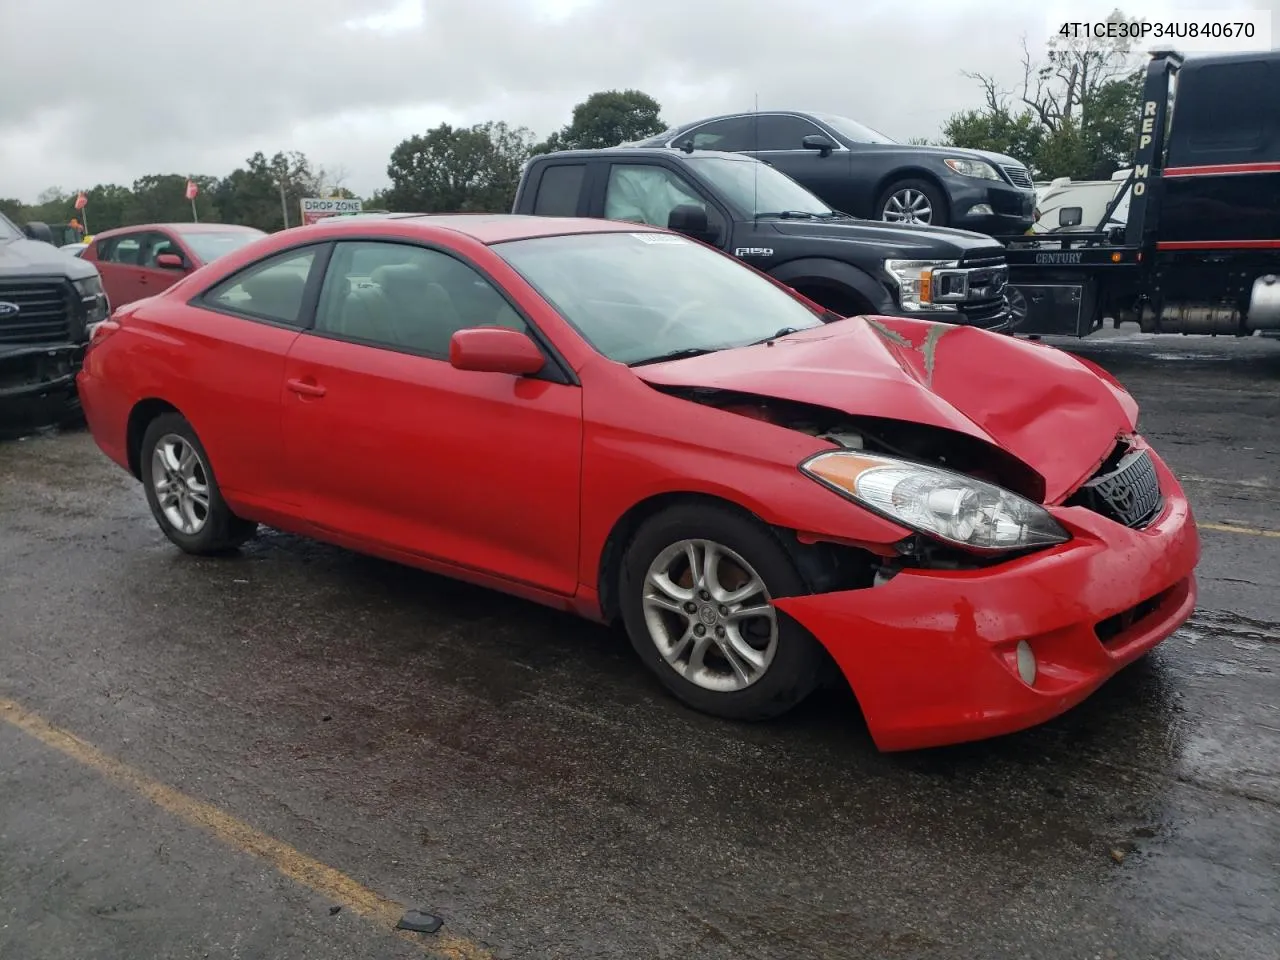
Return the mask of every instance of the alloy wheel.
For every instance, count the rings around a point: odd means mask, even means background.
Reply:
[[[155,445],[152,456],[152,481],[158,504],[167,522],[178,532],[188,536],[198,534],[208,521],[210,506],[210,490],[207,469],[193,445],[185,438],[176,434],[165,434]]]
[[[885,203],[882,213],[882,219],[887,222],[925,224],[931,224],[933,217],[932,207],[928,197],[922,191],[912,188],[903,188],[890,196]]]
[[[769,593],[761,577],[739,554],[719,543],[703,539],[688,539],[670,545],[651,562],[644,581],[643,612],[649,636],[668,665],[685,679],[699,687],[713,692],[734,692],[750,686],[766,674],[778,646],[778,623]]]

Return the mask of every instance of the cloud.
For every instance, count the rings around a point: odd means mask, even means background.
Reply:
[[[545,135],[566,122],[574,104],[597,89],[637,87],[658,98],[671,122],[749,106],[806,108],[848,114],[897,137],[934,136],[950,113],[976,104],[979,90],[961,72],[978,69],[1014,81],[1020,76],[1021,36],[1040,42],[1046,33],[1046,11],[1037,0],[918,0],[913,4],[876,0],[497,0],[225,0],[217,4],[130,0],[126,7],[96,0],[61,0],[57,3],[0,0],[0,33],[9,41],[0,62],[0,194],[31,199],[50,184],[72,189],[159,172],[225,174],[255,150],[301,149],[316,163],[348,171],[347,186],[365,193],[384,183],[387,157],[396,142],[444,121],[467,124],[501,119]],[[1208,0],[1187,4],[1138,0],[1124,9],[1159,12],[1211,6]]]

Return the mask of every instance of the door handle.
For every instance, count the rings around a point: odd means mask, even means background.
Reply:
[[[286,384],[290,390],[302,396],[317,397],[322,397],[327,393],[326,388],[315,383],[297,379],[289,379]]]

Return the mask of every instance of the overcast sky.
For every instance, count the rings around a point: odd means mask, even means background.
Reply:
[[[654,95],[671,123],[750,106],[823,110],[852,116],[898,139],[936,135],[950,113],[978,103],[981,91],[960,73],[980,69],[1013,83],[1020,77],[1021,37],[1042,48],[1047,29],[1045,0],[546,0],[108,0],[0,0],[0,195],[31,200],[50,185],[72,190],[164,172],[224,175],[254,151],[303,150],[316,164],[346,172],[345,185],[363,195],[385,184],[388,154],[399,141],[445,121],[463,125],[497,119],[528,127],[541,137],[567,122],[573,105],[595,90],[634,87]],[[1130,14],[1167,16],[1182,10],[1279,8],[1280,0],[1135,0],[1121,5]],[[1076,0],[1056,8],[1105,17],[1112,4]]]

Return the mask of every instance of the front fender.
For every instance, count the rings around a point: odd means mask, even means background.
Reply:
[[[837,288],[853,292],[871,305],[872,313],[894,315],[900,312],[890,292],[866,271],[845,262],[827,258],[803,258],[785,263],[769,271],[771,277],[790,286],[810,284]]]

